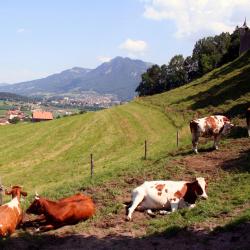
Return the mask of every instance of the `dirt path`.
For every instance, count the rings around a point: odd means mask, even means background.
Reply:
[[[13,236],[3,245],[0,244],[0,248],[7,249],[107,249],[174,249],[192,249],[250,249],[250,222],[238,225],[230,231],[222,232],[211,231],[219,225],[226,224],[233,217],[245,209],[250,207],[250,202],[240,206],[235,210],[225,215],[221,215],[217,218],[208,222],[197,223],[191,227],[176,233],[174,237],[167,237],[159,234],[143,237],[146,235],[147,223],[150,218],[143,213],[138,212],[134,213],[134,220],[138,223],[129,222],[125,222],[124,209],[118,210],[117,214],[111,213],[108,218],[104,218],[90,222],[84,234],[74,234],[71,227],[66,227],[37,236],[33,236],[28,234]],[[202,152],[198,155],[192,155],[188,154],[185,156],[181,155],[167,164],[176,164],[184,166],[186,170],[183,174],[183,178],[190,178],[195,171],[211,178],[219,178],[220,171],[229,171],[237,169],[249,168],[249,164],[245,159],[250,155],[250,142],[248,138],[234,139],[229,143],[225,144],[219,151]],[[129,194],[132,187],[142,183],[139,177],[129,177],[119,184],[123,186],[123,194],[119,196],[119,202],[129,200]],[[90,193],[99,192],[107,192],[118,184],[114,182],[108,183],[103,187],[99,187],[94,190],[84,190]],[[102,210],[105,206],[105,202],[110,202],[110,200],[104,201],[101,196],[96,200],[98,209]],[[177,176],[172,177],[177,179]]]

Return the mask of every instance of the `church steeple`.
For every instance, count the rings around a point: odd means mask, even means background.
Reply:
[[[243,28],[248,28],[246,20],[246,16],[245,19],[243,26],[241,27]]]
[[[246,17],[243,25],[243,26],[238,29],[240,34],[240,46],[239,53],[240,55],[245,52],[245,51],[250,50],[250,30],[248,26],[247,27]]]

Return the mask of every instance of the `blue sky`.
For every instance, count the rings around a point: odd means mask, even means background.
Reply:
[[[169,59],[176,54],[190,55],[196,40],[204,36],[219,34],[222,31],[232,31],[236,25],[241,25],[246,16],[250,20],[250,0],[138,0],[21,0],[0,1],[0,82],[14,83],[39,78],[77,66],[88,68],[93,68],[115,56],[128,56],[159,64],[168,63]]]

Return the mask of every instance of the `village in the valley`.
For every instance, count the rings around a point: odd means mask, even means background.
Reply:
[[[115,96],[110,94],[102,95],[98,95],[95,93],[91,92],[82,96],[59,96],[47,98],[30,98],[18,96],[16,99],[14,94],[11,97],[3,95],[5,93],[1,93],[0,98],[0,125],[6,125],[15,124],[21,122],[28,122],[47,121],[63,117],[72,115],[81,114],[88,111],[95,111],[103,109],[109,108],[116,105],[120,105],[122,102],[118,100]]]

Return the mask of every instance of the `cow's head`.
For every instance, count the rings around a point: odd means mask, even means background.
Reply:
[[[16,197],[17,197],[19,201],[22,194],[22,196],[27,196],[27,192],[22,191],[22,187],[18,186],[11,186],[11,189],[9,190],[5,190],[5,194],[8,195],[12,195],[12,199]]]
[[[195,191],[196,195],[204,199],[207,199],[208,197],[206,193],[206,190],[207,184],[204,178],[202,177],[197,177],[195,183],[196,183],[195,187]]]
[[[35,198],[34,200],[26,211],[26,213],[31,214],[33,214],[40,215],[44,213],[44,210],[42,205],[40,199],[39,195],[36,192]]]
[[[226,122],[224,122],[224,127],[223,125],[222,132],[220,132],[224,135],[225,135],[229,134],[231,130],[234,126],[235,125],[228,121]]]

